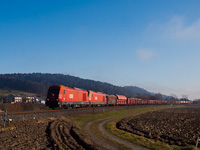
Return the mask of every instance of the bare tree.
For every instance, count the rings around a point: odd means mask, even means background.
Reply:
[[[177,100],[178,98],[175,94],[171,94],[171,96],[170,96],[172,100]]]
[[[182,95],[182,96],[181,100],[188,101],[188,95]]]

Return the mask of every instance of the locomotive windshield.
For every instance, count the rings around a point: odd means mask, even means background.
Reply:
[[[59,94],[59,90],[61,89],[49,89],[48,94],[50,96],[55,96]]]

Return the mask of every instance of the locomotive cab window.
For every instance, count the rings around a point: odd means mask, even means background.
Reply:
[[[65,90],[63,90],[63,94],[65,94]]]
[[[49,95],[58,95],[59,94],[59,90],[61,89],[49,89],[48,94]]]

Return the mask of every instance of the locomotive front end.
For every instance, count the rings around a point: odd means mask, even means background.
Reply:
[[[46,106],[50,106],[48,107],[53,108],[58,107],[59,95],[60,90],[60,86],[59,85],[56,85],[49,87],[46,100]]]

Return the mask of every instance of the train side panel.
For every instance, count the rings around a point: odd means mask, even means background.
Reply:
[[[68,107],[68,106],[77,107],[87,105],[89,105],[88,94],[88,92],[86,90],[75,88],[65,86],[61,85],[54,85],[49,88],[47,96],[46,105],[50,107],[58,107],[56,106],[63,107],[61,106]]]
[[[79,106],[89,105],[88,97],[87,95],[87,91],[82,89],[69,87],[66,86],[65,89],[64,88],[62,92],[61,90],[62,95],[60,95],[59,104],[59,105],[64,106],[81,107]]]
[[[127,97],[123,95],[116,95],[117,97],[117,105],[126,105],[127,103]]]
[[[106,105],[106,94],[100,92],[96,92],[94,91],[88,90],[88,98],[90,105]]]
[[[108,95],[106,96],[107,100],[107,105],[112,106],[118,105],[117,104],[117,96],[115,95]]]

